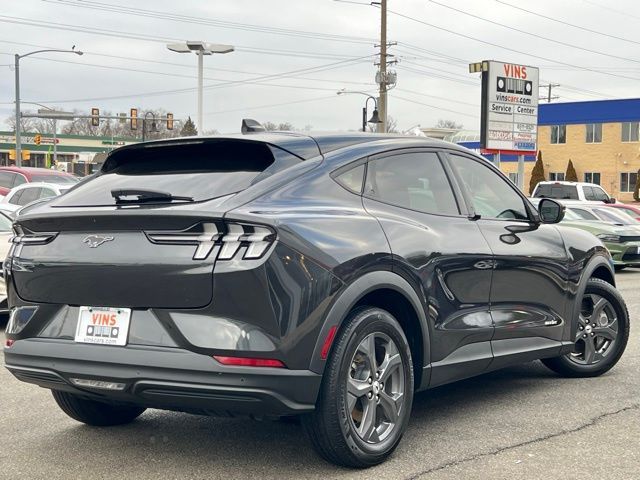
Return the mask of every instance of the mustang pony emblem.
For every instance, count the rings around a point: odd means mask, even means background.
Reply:
[[[83,243],[85,243],[91,248],[96,248],[106,242],[114,240],[114,237],[109,236],[105,237],[93,234],[88,236],[83,239]]]

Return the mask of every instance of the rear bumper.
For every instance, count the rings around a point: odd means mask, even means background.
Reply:
[[[322,376],[306,370],[291,370],[280,368],[259,368],[222,366],[210,357],[178,348],[139,346],[118,347],[78,344],[72,341],[30,338],[17,341],[4,351],[6,367],[17,379],[51,389],[64,390],[96,399],[119,401],[148,407],[217,415],[239,414],[260,415],[288,415],[313,411]],[[121,390],[107,390],[74,386],[71,379],[79,378],[125,384]]]

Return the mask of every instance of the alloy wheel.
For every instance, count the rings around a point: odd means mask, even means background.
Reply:
[[[613,305],[605,298],[596,294],[586,294],[583,299],[582,306],[578,321],[578,327],[575,338],[576,344],[575,350],[569,357],[572,361],[581,365],[592,365],[601,361],[612,351],[618,336],[618,319]]]
[[[353,356],[347,378],[347,400],[346,405],[349,418],[353,428],[357,435],[364,441],[371,444],[376,444],[385,440],[393,431],[399,421],[405,401],[405,365],[394,341],[387,334],[377,332],[368,335],[360,342]]]

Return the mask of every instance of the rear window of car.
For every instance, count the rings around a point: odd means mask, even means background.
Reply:
[[[196,201],[203,201],[239,192],[277,172],[301,162],[301,159],[277,147],[260,142],[233,140],[205,140],[201,141],[177,142],[159,144],[147,144],[143,146],[116,150],[107,158],[100,172],[91,178],[84,181],[61,197],[53,206],[106,206],[116,204],[111,190],[148,190],[170,194],[176,197],[188,197]]]
[[[31,176],[31,183],[40,182],[58,184],[74,184],[78,182],[78,179],[72,176],[64,175],[57,175],[53,174],[51,175],[43,174],[36,174]]]
[[[577,187],[573,185],[551,184],[543,184],[537,186],[534,197],[539,198],[566,199],[571,199],[575,200],[579,199],[578,194]]]

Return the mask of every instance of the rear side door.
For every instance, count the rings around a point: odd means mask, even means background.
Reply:
[[[558,351],[570,321],[568,317],[570,288],[568,270],[569,259],[560,233],[554,225],[541,224],[534,218],[522,194],[501,174],[483,159],[451,152],[448,156],[476,217],[476,222],[496,258],[490,294],[491,314],[495,328],[492,344],[495,359],[492,368],[518,360],[534,359],[546,353],[552,354]]]
[[[423,300],[423,306],[428,319],[431,342],[431,386],[483,372],[492,361],[490,341],[493,334],[493,327],[489,309],[489,298],[492,269],[492,253],[477,224],[469,219],[461,202],[460,194],[452,184],[446,167],[438,153],[432,150],[411,150],[397,151],[370,158],[367,164],[363,201],[365,209],[378,219],[388,239],[394,259],[394,270],[410,282]],[[424,361],[428,370],[429,358]]]

